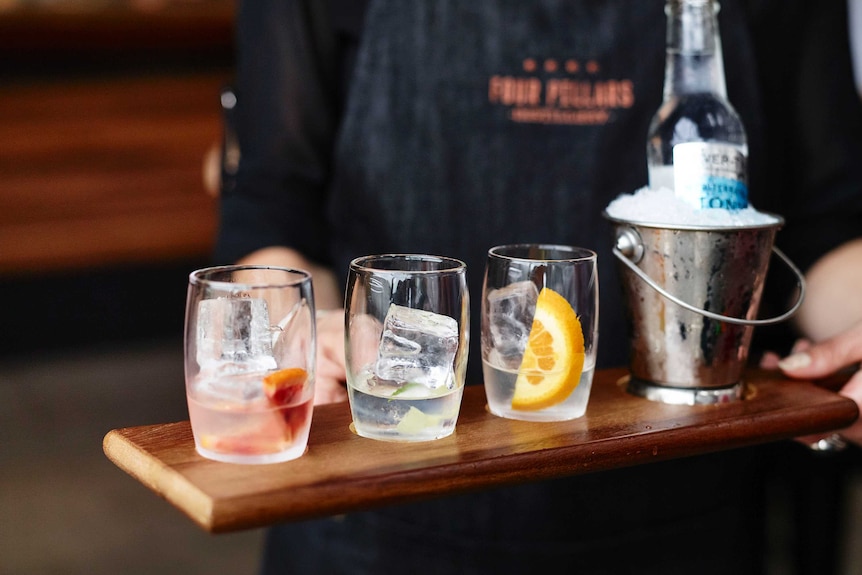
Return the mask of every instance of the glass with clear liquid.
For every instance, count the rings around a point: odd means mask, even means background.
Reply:
[[[565,421],[583,416],[587,409],[596,362],[598,331],[598,281],[595,252],[581,248],[556,245],[522,244],[495,247],[489,250],[483,287],[481,339],[484,383],[489,412],[500,417],[530,421]]]
[[[466,370],[469,326],[469,300],[466,282],[466,265],[459,260],[427,255],[396,254],[362,257],[351,262],[346,293],[346,362],[348,397],[355,431],[358,435],[377,440],[411,442],[436,440],[454,433],[463,393]]]

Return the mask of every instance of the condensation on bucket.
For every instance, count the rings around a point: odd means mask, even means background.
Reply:
[[[665,291],[698,308],[716,314],[752,320],[756,317],[776,233],[783,223],[783,218],[749,209],[731,213],[723,210],[695,210],[675,199],[671,191],[643,189],[634,195],[621,197],[609,205],[604,215],[614,226],[615,240],[619,244],[621,235],[636,239],[638,253],[631,261]],[[637,394],[669,403],[713,403],[741,398],[742,374],[747,362],[754,327],[717,320],[683,308],[656,291],[624,264],[620,268],[629,325],[632,382],[628,388]],[[652,393],[657,389],[672,393]]]

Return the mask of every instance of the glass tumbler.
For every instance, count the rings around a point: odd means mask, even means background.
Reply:
[[[489,410],[497,416],[530,421],[559,421],[577,418],[585,414],[595,367],[598,330],[598,282],[595,252],[583,248],[558,245],[520,244],[494,247],[488,251],[481,306],[481,345],[484,381]]]
[[[381,440],[410,442],[433,440],[451,435],[454,431],[463,393],[469,337],[469,304],[465,264],[457,259],[427,255],[392,254],[361,257],[351,261],[346,291],[345,322],[348,395],[355,431],[360,436]]]
[[[314,391],[316,340],[311,274],[301,270],[259,266],[224,266],[198,270],[190,273],[185,321],[185,376],[189,414],[197,452],[204,457],[224,462],[250,464],[283,462],[300,457],[306,450],[311,422]]]

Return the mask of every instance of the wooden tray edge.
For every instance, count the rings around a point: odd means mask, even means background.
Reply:
[[[124,433],[124,429],[115,429],[107,433],[103,439],[103,452],[114,464],[181,511],[202,528],[212,532],[214,516],[214,502],[206,493],[193,484],[181,473],[152,455],[145,447],[134,442]],[[157,433],[169,424],[152,425],[153,433]]]

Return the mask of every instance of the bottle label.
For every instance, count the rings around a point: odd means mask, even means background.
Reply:
[[[699,142],[680,143],[673,147],[674,185],[675,195],[698,209],[716,208],[730,210],[745,209],[748,205],[748,189],[746,183],[746,157],[740,148],[731,145]]]

